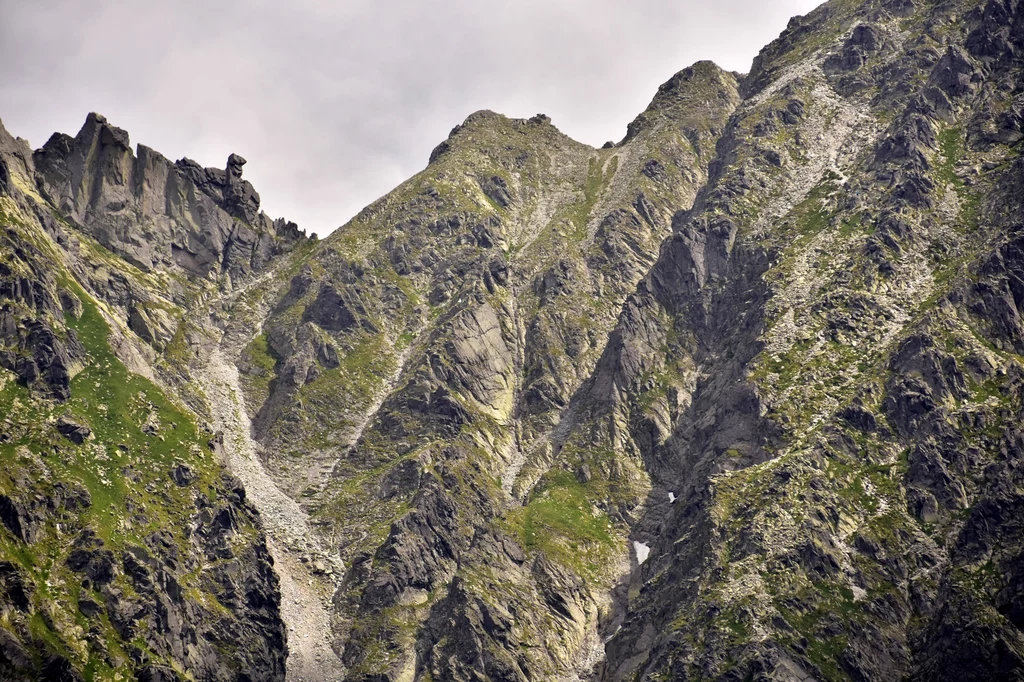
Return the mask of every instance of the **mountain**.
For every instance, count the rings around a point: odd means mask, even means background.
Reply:
[[[93,113],[75,138],[56,134],[36,153],[0,128],[0,456],[0,595],[0,676],[5,680],[74,680],[271,679],[284,677],[286,632],[280,616],[280,588],[257,509],[248,501],[246,488],[217,461],[220,442],[207,420],[208,408],[187,373],[189,319],[203,319],[200,304],[309,241],[292,225],[257,214],[258,197],[240,176],[240,157],[231,157],[226,170],[203,169],[188,160],[173,164],[144,146],[133,155],[127,134]]]
[[[545,115],[519,121],[486,111],[474,113],[434,150],[425,169],[323,240],[264,214],[235,154],[222,170],[164,158],[92,113],[77,137],[55,134],[40,151],[0,132],[0,662],[4,680],[500,680],[1020,680],[1024,672],[1024,8],[1019,0],[833,0],[791,23],[742,76],[701,61],[669,79],[619,142],[595,149],[562,135]]]

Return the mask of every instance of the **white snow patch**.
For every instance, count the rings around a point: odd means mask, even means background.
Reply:
[[[643,564],[648,559],[650,552],[650,548],[648,544],[637,541],[634,541],[633,544],[637,559],[638,565]]]

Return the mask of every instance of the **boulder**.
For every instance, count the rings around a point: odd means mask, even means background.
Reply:
[[[74,421],[69,416],[61,416],[56,423],[56,428],[60,434],[75,444],[80,445],[93,438],[91,429],[87,426]]]

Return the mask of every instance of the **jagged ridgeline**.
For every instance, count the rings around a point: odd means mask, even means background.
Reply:
[[[474,113],[435,149],[426,168],[322,241],[264,216],[234,154],[224,170],[168,161],[93,114],[76,138],[57,134],[38,152],[0,131],[0,678],[16,680],[337,680],[362,681],[917,680],[1024,680],[1024,4],[1019,0],[834,0],[792,23],[742,77],[701,62],[669,79],[619,142],[597,150],[562,135],[544,115],[518,121],[490,112]]]
[[[248,501],[244,485],[223,468],[206,406],[187,369],[198,337],[187,320],[221,291],[260,272],[275,258],[300,249],[307,241],[294,225],[258,214],[259,197],[240,175],[241,157],[231,156],[226,170],[204,169],[187,160],[173,164],[142,145],[134,156],[127,134],[93,113],[77,136],[55,135],[36,153],[0,128],[0,519],[0,680],[258,680],[284,677],[285,631],[281,618],[279,585],[257,510]]]

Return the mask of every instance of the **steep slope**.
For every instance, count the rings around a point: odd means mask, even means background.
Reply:
[[[1024,432],[1024,160],[1024,4],[1017,0],[833,0],[791,24],[741,78],[703,61],[669,79],[619,142],[596,150],[562,135],[544,115],[517,121],[485,110],[472,115],[435,149],[426,168],[321,242],[264,215],[235,155],[222,170],[169,162],[93,114],[76,137],[56,135],[38,152],[0,135],[0,341],[0,456],[0,674],[109,677],[119,666],[142,679],[445,680],[874,680],[1019,679],[1024,669]]]
[[[204,171],[212,179],[193,184],[194,167],[170,164],[141,146],[139,159],[129,151],[127,135],[91,114],[78,137],[56,136],[38,153],[0,128],[0,226],[0,489],[0,677],[6,680],[177,679],[227,680],[284,679],[286,650],[278,583],[259,517],[239,479],[230,476],[215,456],[217,441],[183,369],[185,308],[219,288],[261,267],[273,255],[305,240],[293,227],[252,212],[258,201],[229,165],[226,182],[211,190],[224,173]]]
[[[313,477],[293,482],[349,566],[336,600],[336,643],[349,678],[509,679],[574,677],[605,651],[604,679],[769,675],[829,679],[940,675],[989,666],[994,676],[1018,669],[1019,631],[1012,617],[1016,584],[1012,487],[996,494],[985,481],[985,462],[1014,469],[1016,435],[996,429],[1019,407],[1011,355],[991,355],[990,325],[1013,327],[1015,305],[979,317],[969,284],[1012,236],[1020,132],[1017,4],[832,2],[793,26],[763,53],[744,82],[742,104],[725,87],[708,96],[707,77],[721,85],[732,78],[702,64],[670,82],[620,146],[588,154],[555,135],[545,140],[560,157],[548,169],[515,175],[538,151],[512,143],[516,129],[547,126],[542,118],[512,126],[489,113],[471,117],[436,153],[428,171],[341,230],[294,280],[248,357],[256,401],[267,395],[257,424],[285,485],[296,469]],[[633,189],[672,167],[693,169],[673,201],[682,210],[653,268],[642,278],[662,231],[637,239],[650,189]],[[997,504],[1004,528],[985,532],[1004,563],[973,572],[956,548],[966,527],[934,485],[958,491],[957,509]],[[676,143],[695,155],[665,164],[655,156],[672,137],[642,147],[645,130],[674,131]],[[930,428],[900,419],[946,402]],[[957,627],[984,645],[947,653]],[[940,379],[941,373],[970,363],[977,376]],[[347,421],[334,439],[308,445],[334,429],[341,404]],[[583,194],[584,219],[562,191],[567,186]],[[632,541],[632,574],[608,597],[612,582],[624,572]],[[305,465],[310,449],[326,460],[322,475]],[[681,116],[658,119],[659,106],[674,100]],[[609,319],[639,279],[613,330]],[[952,464],[967,447],[978,451],[971,463]],[[274,395],[288,395],[286,412],[276,411]],[[707,124],[706,101],[721,103]],[[611,158],[622,164],[606,185]],[[985,613],[987,631],[969,624]],[[440,219],[458,205],[458,219]]]
[[[1024,12],[1018,3],[831,2],[792,26],[760,55],[743,88],[745,97],[720,144],[720,161],[692,211],[680,214],[658,262],[630,300],[585,400],[615,449],[637,448],[658,491],[633,531],[652,551],[631,584],[621,628],[608,643],[601,679],[1016,679],[1024,663],[1019,605],[1020,583],[1020,365],[1015,276],[1021,200],[1021,30]],[[624,433],[613,424],[628,421],[633,429]]]
[[[519,122],[486,111],[474,114],[434,151],[429,167],[323,242],[274,299],[262,332],[241,356],[251,405],[260,405],[254,420],[271,474],[311,511],[327,544],[338,549],[347,573],[336,576],[335,643],[350,678],[432,674],[437,680],[516,669],[551,679],[585,672],[598,641],[597,624],[606,589],[627,567],[624,518],[610,518],[579,496],[575,479],[549,485],[546,494],[566,498],[568,517],[546,521],[541,517],[564,512],[542,499],[524,506],[523,483],[547,471],[551,434],[567,423],[570,398],[595,367],[623,300],[653,262],[675,211],[692,203],[726,119],[738,101],[736,78],[704,62],[669,80],[620,145],[596,151],[564,137],[542,116]],[[480,641],[464,640],[465,631],[495,617],[504,618],[506,631]],[[469,620],[453,633],[444,622]],[[514,625],[507,608],[521,613]],[[247,329],[255,316],[241,314]]]

